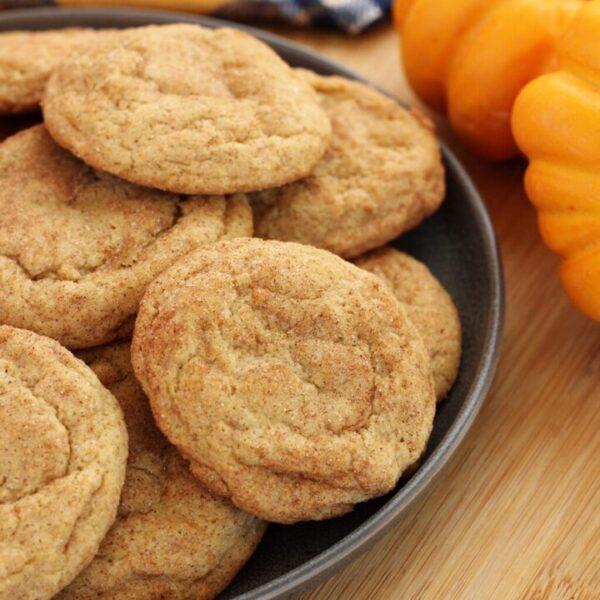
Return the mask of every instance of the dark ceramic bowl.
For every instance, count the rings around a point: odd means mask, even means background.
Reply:
[[[460,164],[448,149],[443,148],[447,177],[447,196],[441,210],[415,230],[399,238],[394,244],[426,263],[451,294],[459,310],[463,331],[462,361],[459,376],[449,396],[440,404],[426,454],[420,467],[410,478],[402,480],[394,491],[386,496],[360,505],[349,515],[327,521],[304,523],[291,526],[271,525],[258,550],[221,598],[238,600],[292,598],[323,580],[367,548],[394,525],[433,481],[453,454],[473,422],[489,388],[498,357],[503,320],[504,293],[501,260],[488,214],[476,190]],[[291,65],[312,69],[323,74],[335,74],[362,80],[357,74],[305,48],[259,30],[211,19],[181,14],[140,10],[80,9],[35,9],[10,11],[0,14],[0,30],[26,29],[34,30],[81,26],[100,28],[141,26],[146,24],[180,22],[197,23],[210,27],[230,26],[245,30],[268,44]]]

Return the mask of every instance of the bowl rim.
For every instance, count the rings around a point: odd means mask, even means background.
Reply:
[[[291,596],[325,579],[366,549],[387,532],[431,485],[454,454],[476,418],[490,387],[499,358],[504,323],[505,301],[504,278],[500,250],[488,212],[474,184],[455,155],[442,141],[438,139],[446,166],[464,191],[463,200],[467,202],[481,234],[484,251],[482,259],[488,267],[492,300],[487,308],[486,319],[488,326],[472,384],[466,392],[461,408],[437,446],[407,482],[375,513],[350,533],[324,551],[282,575],[249,591],[236,596],[235,600],[270,600]],[[178,22],[204,25],[210,27],[231,27],[252,34],[276,50],[285,50],[287,55],[310,60],[320,65],[327,71],[369,84],[399,102],[393,95],[352,70],[302,45],[272,33],[247,25],[215,18],[180,12],[129,8],[47,8],[15,9],[0,13],[0,30],[7,31],[23,27],[23,22],[37,23],[43,29],[64,27],[66,21],[82,18],[92,26],[94,20],[113,19],[116,25],[125,26],[143,20],[164,24]]]

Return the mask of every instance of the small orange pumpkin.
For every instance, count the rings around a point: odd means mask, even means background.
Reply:
[[[408,79],[418,95],[428,104],[440,111],[447,111],[452,126],[471,149],[490,159],[498,160],[518,155],[518,150],[511,133],[510,116],[514,101],[521,88],[535,77],[556,68],[555,44],[577,11],[585,4],[585,0],[394,0],[394,20],[401,35],[402,53]]]
[[[537,208],[540,231],[547,245],[561,256],[561,280],[567,293],[578,308],[593,319],[600,320],[600,0],[593,0],[582,9],[561,41],[558,48],[560,71],[540,77],[522,90],[515,104],[512,120],[513,131],[518,145],[530,159],[525,181],[528,196]]]

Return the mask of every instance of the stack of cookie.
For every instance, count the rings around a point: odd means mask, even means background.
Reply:
[[[436,406],[455,381],[460,355],[460,323],[451,298],[424,265],[386,244],[433,213],[443,200],[444,176],[438,147],[428,124],[364,84],[291,68],[266,46],[245,33],[176,25],[103,32],[81,31],[6,34],[0,41],[0,110],[13,113],[42,105],[44,122],[0,143],[0,573],[0,598],[204,599],[214,597],[227,585],[258,544],[268,521],[287,524],[342,515],[358,503],[388,492],[417,465],[430,435]],[[19,37],[28,39],[30,59],[11,51]]]

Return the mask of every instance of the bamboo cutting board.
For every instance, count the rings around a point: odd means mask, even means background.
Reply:
[[[304,600],[600,600],[600,324],[592,323],[574,310],[560,289],[556,259],[542,244],[536,229],[535,213],[522,191],[523,162],[515,161],[494,166],[468,155],[454,139],[442,119],[437,119],[440,133],[463,161],[479,188],[491,214],[503,253],[507,291],[507,314],[502,356],[491,392],[471,432],[428,496],[372,549],[319,588],[306,595]],[[387,26],[354,39],[332,34],[275,29],[277,33],[293,38],[358,71],[410,104],[417,104],[401,72],[395,33]],[[33,122],[30,117],[14,118],[0,126],[0,138]]]
[[[559,287],[557,260],[543,245],[537,232],[535,214],[522,189],[523,162],[519,161],[495,165],[470,157],[457,143],[442,120],[437,119],[440,134],[463,160],[486,202],[498,236],[504,260],[507,291],[507,313],[502,355],[492,389],[479,417],[459,451],[427,497],[394,529],[366,554],[307,596],[305,600],[459,599],[600,600],[600,324],[589,321],[573,309]],[[410,104],[417,104],[401,72],[396,36],[389,25],[354,39],[331,34],[274,29],[279,32],[349,66]]]

